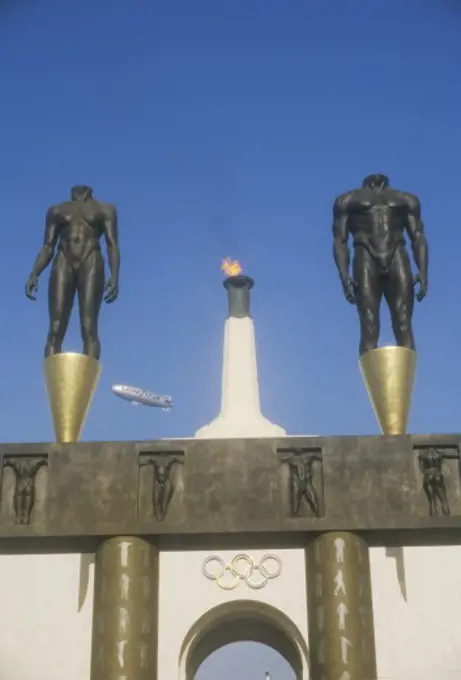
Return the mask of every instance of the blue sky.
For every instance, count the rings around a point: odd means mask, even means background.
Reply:
[[[23,295],[24,284],[42,241],[45,208],[66,198],[72,183],[92,184],[97,197],[118,205],[122,259],[120,300],[101,312],[103,374],[84,434],[85,439],[144,439],[190,435],[214,417],[219,407],[222,336],[226,305],[220,269],[222,256],[238,258],[256,282],[252,301],[257,333],[262,406],[266,415],[293,433],[377,433],[377,428],[357,367],[358,324],[355,310],[344,301],[331,255],[331,206],[335,195],[358,185],[365,174],[384,171],[394,185],[420,195],[430,248],[430,290],[426,301],[416,307],[415,327],[420,366],[409,428],[414,432],[459,431],[461,326],[459,321],[461,224],[457,203],[460,189],[461,7],[455,0],[394,0],[371,4],[365,0],[287,0],[138,0],[105,2],[52,0],[23,0],[19,8],[6,2],[0,15],[2,254],[0,274],[1,440],[43,441],[53,438],[40,365],[47,328],[47,272],[42,276],[39,301],[31,304]],[[173,396],[177,407],[169,414],[133,408],[110,395],[113,382],[138,384]],[[65,349],[80,350],[79,328],[74,318]],[[382,343],[392,341],[385,307]],[[262,674],[260,662],[248,679]]]

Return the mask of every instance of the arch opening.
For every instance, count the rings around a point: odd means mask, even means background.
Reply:
[[[226,645],[208,656],[199,667],[193,680],[209,680],[213,678],[254,678],[254,680],[264,680],[267,672],[272,680],[277,680],[281,678],[285,680],[296,680],[296,675],[291,665],[274,649],[260,643],[246,642],[239,642]]]
[[[308,665],[308,654],[304,639],[298,628],[282,611],[264,603],[253,601],[232,601],[218,606],[208,611],[192,626],[183,643],[180,658],[180,665],[184,669],[180,676],[186,680],[195,680],[198,670],[209,657],[219,650],[235,643],[252,642],[271,648],[282,657],[292,669],[295,680],[302,680],[304,670]]]

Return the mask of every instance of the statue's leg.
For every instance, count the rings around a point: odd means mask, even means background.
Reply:
[[[436,509],[436,499],[432,484],[429,480],[425,480],[423,484],[423,488],[426,494],[428,500],[429,506],[429,512],[431,516],[435,515]]]
[[[298,486],[293,478],[290,478],[289,485],[289,492],[290,510],[292,517],[296,516],[296,503]]]
[[[164,484],[161,484],[159,489],[158,502],[158,513],[157,518],[159,521],[163,521],[165,514],[165,498],[166,490]]]
[[[385,295],[391,314],[392,324],[397,344],[399,346],[414,350],[415,348],[412,326],[412,320],[414,305],[414,292],[413,279],[410,261],[408,254],[404,246],[399,246],[393,258],[385,288]]]
[[[450,510],[447,495],[445,482],[443,477],[439,480],[439,484],[437,489],[437,493],[440,503],[443,515],[450,515]]]
[[[162,512],[163,520],[166,518],[169,508],[172,499],[174,494],[174,488],[171,482],[168,482],[167,488],[165,490],[165,494],[163,507]]]
[[[314,517],[318,517],[320,508],[319,500],[318,495],[312,484],[306,490],[306,499],[309,505],[311,510]]]
[[[158,486],[156,482],[154,482],[152,496],[152,502],[154,513],[155,518],[158,519],[159,515],[159,491]]]
[[[295,487],[293,491],[294,494],[293,497],[292,515],[296,518],[299,514],[301,506],[301,502],[303,494],[302,490],[297,486]]]
[[[45,350],[45,357],[62,352],[62,344],[67,330],[75,294],[75,275],[72,269],[69,265],[63,253],[59,252],[56,257],[54,262],[49,281],[48,302],[50,323]]]
[[[101,350],[98,332],[98,323],[100,310],[104,291],[104,262],[101,254],[99,250],[94,250],[79,267],[77,284],[78,288],[81,331],[83,343],[83,353],[90,357],[99,359]]]
[[[379,314],[382,295],[382,287],[381,274],[379,265],[366,248],[358,246],[355,250],[353,269],[353,276],[357,284],[356,297],[361,329],[361,335],[359,349],[360,355],[377,347],[380,331]]]
[[[23,520],[23,523],[28,524],[30,523],[31,516],[32,512],[35,502],[35,490],[33,486],[29,491],[24,494]]]
[[[21,491],[18,485],[17,481],[14,496],[14,505],[15,519],[15,523],[21,523],[22,508],[22,504]]]

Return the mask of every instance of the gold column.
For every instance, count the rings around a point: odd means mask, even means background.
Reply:
[[[306,549],[309,639],[312,680],[377,680],[376,664],[369,552],[367,543],[357,535],[347,532],[334,532],[324,534],[314,540]]]
[[[107,540],[100,545],[96,553],[92,643],[91,680],[156,680],[157,674],[158,572],[158,550],[144,539],[133,537],[118,537]]]

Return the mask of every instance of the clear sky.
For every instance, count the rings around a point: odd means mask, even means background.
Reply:
[[[219,264],[224,255],[239,259],[256,281],[253,298],[263,413],[292,433],[377,433],[377,428],[357,367],[358,326],[355,309],[344,301],[332,258],[331,209],[334,196],[359,184],[366,173],[385,172],[395,186],[420,195],[430,248],[430,290],[425,302],[416,306],[415,323],[420,366],[409,428],[415,432],[458,431],[461,402],[460,254],[461,250],[460,182],[461,4],[453,0],[388,0],[384,3],[361,0],[156,0],[78,0],[24,0],[0,5],[1,148],[0,388],[1,439],[5,441],[50,441],[52,433],[42,378],[42,355],[47,326],[47,272],[42,276],[39,300],[33,304],[24,297],[24,284],[41,244],[46,207],[65,199],[73,183],[92,184],[96,197],[118,205],[122,259],[120,301],[102,310],[103,374],[84,434],[85,439],[146,439],[190,435],[218,413],[223,324],[227,308]],[[169,414],[130,406],[112,396],[109,386],[115,382],[131,383],[172,395],[177,406]],[[248,680],[262,678],[267,656],[246,665]],[[79,327],[74,321],[65,348],[80,351]],[[385,307],[382,343],[392,341]],[[215,669],[200,680],[235,677]],[[282,672],[273,680],[289,680]]]

